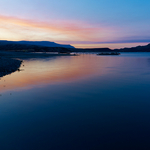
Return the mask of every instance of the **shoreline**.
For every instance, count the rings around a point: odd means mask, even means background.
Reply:
[[[60,53],[56,54],[52,53],[52,54],[41,52],[43,53],[29,52],[22,52],[6,51],[0,51],[0,78],[1,78],[6,75],[10,74],[18,70],[18,72],[23,60],[29,59],[44,58],[52,57],[65,56],[78,56],[78,54],[74,54]]]
[[[66,56],[78,56],[74,54],[55,54],[39,53],[23,52],[16,52],[0,51],[0,78],[1,78],[6,75],[10,74],[18,70],[19,70],[20,66],[21,66],[22,62],[24,59],[45,58],[49,57]]]
[[[75,54],[68,54],[64,53],[63,55],[63,53],[57,54],[52,54],[44,53],[30,52],[18,52],[4,51],[0,51],[0,57],[15,58],[19,59],[30,58],[42,58],[46,57],[61,56],[78,56]]]
[[[18,70],[19,70],[20,66],[21,66],[22,62],[21,60],[14,59],[12,58],[0,57],[0,78],[1,78],[6,75],[10,74]]]

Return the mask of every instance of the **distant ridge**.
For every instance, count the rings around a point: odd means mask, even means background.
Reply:
[[[44,41],[14,41],[0,40],[0,45],[15,44],[31,45],[46,47],[58,47],[71,48],[75,48],[73,46],[69,45],[59,44],[54,42]]]
[[[114,49],[114,51],[125,52],[150,52],[150,42],[149,44],[144,46],[140,46],[128,48]]]
[[[62,45],[54,42],[44,41],[14,41],[0,40],[0,50],[5,51],[26,51],[43,52],[110,52],[114,51],[119,52],[150,52],[150,44],[144,46],[140,46],[128,48],[112,49],[105,47],[107,48],[76,48],[70,45]]]
[[[113,49],[107,48],[80,48],[72,49],[76,52],[150,52],[150,42],[149,44],[144,46],[140,46],[128,48]]]

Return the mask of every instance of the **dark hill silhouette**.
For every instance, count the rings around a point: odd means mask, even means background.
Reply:
[[[67,52],[71,52],[70,49],[71,48],[57,47],[49,47],[41,46],[33,45],[17,44],[11,43],[13,44],[0,44],[0,51],[17,51],[32,52],[62,52],[66,53]]]
[[[77,49],[73,49],[73,51],[78,52],[113,52],[111,51],[116,52],[150,52],[150,44],[149,44],[145,46],[140,46],[128,48],[115,49],[103,48],[85,48],[83,49],[79,48]]]
[[[1,39],[0,44],[0,50],[19,51],[26,51],[43,52],[113,52],[111,51],[118,52],[150,52],[150,44],[149,44],[145,46],[140,46],[128,48],[114,49],[114,50],[107,48],[74,48],[73,46],[69,45],[65,45],[67,47],[63,47],[64,45],[58,44],[53,42],[43,41],[2,41]]]
[[[150,44],[149,44],[145,46],[140,46],[128,48],[114,49],[115,51],[122,52],[150,52]]]
[[[75,48],[73,46],[69,45],[58,44],[58,43],[46,41],[10,41],[0,40],[0,47],[1,45],[16,44],[31,45],[39,46],[46,47],[58,47],[71,48]]]

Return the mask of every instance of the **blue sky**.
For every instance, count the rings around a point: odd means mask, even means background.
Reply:
[[[89,47],[87,46],[99,47],[99,44],[116,43],[146,43],[150,42],[150,1],[146,0],[145,1],[139,0],[93,0],[73,0],[75,1],[67,0],[12,0],[0,0],[0,39],[7,40],[41,40],[52,41],[65,44],[71,44],[78,47]]]

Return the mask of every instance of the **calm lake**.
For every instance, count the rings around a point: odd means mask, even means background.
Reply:
[[[84,53],[79,56],[74,56],[52,57],[44,59],[36,59],[24,60],[20,72],[16,72],[1,78],[0,83],[0,149],[3,150],[150,150],[150,53],[123,53],[119,56],[98,56],[95,54]]]

